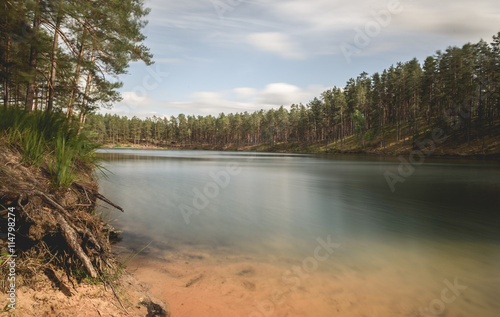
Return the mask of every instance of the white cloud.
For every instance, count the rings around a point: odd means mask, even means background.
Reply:
[[[135,107],[147,107],[148,103],[149,105],[151,101],[150,99],[147,95],[131,91],[126,91],[121,93],[122,97],[122,101],[120,103],[128,106]]]
[[[220,99],[223,95],[222,93],[214,92],[196,92],[192,94],[192,98],[193,97],[198,100],[216,100]]]
[[[170,36],[169,40],[161,43],[155,43],[152,47],[178,44],[188,50],[190,45],[186,38],[211,47],[231,47],[242,50],[247,43],[262,51],[272,53],[288,59],[297,59],[327,54],[335,55],[339,53],[338,46],[343,42],[352,42],[356,28],[363,28],[379,11],[387,11],[392,3],[399,3],[402,9],[402,13],[392,14],[389,25],[383,27],[380,36],[388,38],[394,34],[398,37],[398,48],[404,49],[411,45],[414,36],[436,39],[445,37],[459,40],[476,41],[481,37],[489,39],[498,31],[496,27],[500,18],[500,2],[496,0],[452,0],[439,1],[431,0],[354,0],[350,1],[336,0],[285,0],[221,1],[228,7],[223,16],[219,16],[211,0],[192,0],[176,1],[150,0],[145,4],[153,9],[150,16],[151,25],[159,27]]]
[[[179,113],[183,113],[187,115],[217,115],[222,112],[226,113],[249,112],[257,111],[261,109],[267,110],[273,108],[278,108],[283,105],[287,107],[294,103],[306,103],[318,96],[329,87],[317,86],[311,86],[304,88],[285,83],[272,83],[260,90],[248,87],[240,87],[228,91],[210,92],[196,92],[191,95],[192,100],[188,101],[172,101],[162,102],[158,101],[150,103],[150,107],[161,113],[169,113],[174,115]]]
[[[286,105],[298,102],[298,100],[303,101],[303,91],[299,87],[285,83],[274,83],[267,85],[265,89],[261,91],[258,101],[264,104],[281,105]]]
[[[261,50],[275,53],[281,56],[286,58],[290,58],[294,59],[303,57],[303,55],[300,51],[296,43],[292,42],[289,36],[286,34],[278,32],[264,32],[260,33],[254,33],[247,35],[246,39],[247,43],[251,44]]]
[[[134,116],[141,119],[151,118],[154,116],[161,118],[168,118],[172,115],[153,111],[143,111],[132,108],[122,104],[120,104],[110,109],[102,109],[97,112],[102,114],[107,113],[113,115],[117,115],[121,117],[125,116],[129,118],[133,118]]]
[[[236,98],[239,100],[246,100],[253,97],[257,94],[258,91],[256,89],[247,87],[240,87],[242,88],[237,88],[233,89],[233,92],[236,94]]]
[[[456,0],[451,4],[447,2],[439,2],[428,0],[420,0],[422,1],[405,3],[407,1],[402,1],[403,5],[403,11],[400,16],[396,18],[400,33],[412,32],[417,33],[438,35],[455,38],[462,40],[477,41],[482,37],[489,40],[493,34],[491,30],[496,28],[500,19],[500,2],[487,0],[472,2],[465,0]]]

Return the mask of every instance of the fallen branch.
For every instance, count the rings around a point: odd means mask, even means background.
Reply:
[[[94,268],[90,260],[84,252],[80,245],[78,240],[77,235],[73,229],[68,223],[64,217],[58,212],[53,213],[58,222],[67,243],[75,253],[85,267],[87,271],[92,278],[97,278],[97,273]]]
[[[121,211],[124,212],[124,209],[121,207],[115,204],[109,200],[101,194],[94,190],[86,186],[79,182],[75,182],[74,185],[85,192],[85,193],[88,191],[97,198],[103,201]]]
[[[125,307],[124,306],[121,300],[117,294],[115,290],[111,281],[107,281],[106,284],[107,282],[110,286],[115,296],[123,309],[126,313],[128,316],[129,314],[129,313]]]
[[[77,237],[78,236],[74,229],[66,220],[64,216],[68,217],[70,219],[68,212],[52,197],[42,192],[37,190],[33,190],[32,193],[39,196],[43,197],[49,204],[56,208],[60,212],[53,212],[54,216],[58,222],[67,243],[75,253],[82,262],[88,272],[92,278],[96,278],[97,274],[90,260],[81,247]],[[95,238],[88,230],[80,229],[86,233],[90,241],[96,245],[96,247],[101,248],[101,247]]]
[[[94,191],[94,196],[105,202],[119,210],[123,212],[124,212],[124,209],[121,207],[115,204],[110,201],[105,197],[99,193],[95,192]]]

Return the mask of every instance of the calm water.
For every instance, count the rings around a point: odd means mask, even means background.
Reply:
[[[100,180],[101,193],[127,210],[124,214],[104,208],[102,210],[124,234],[119,246],[136,252],[153,240],[151,246],[166,252],[194,247],[217,256],[219,250],[225,250],[226,254],[242,254],[266,263],[288,266],[295,260],[305,271],[339,281],[350,276],[366,282],[361,292],[367,298],[356,305],[370,307],[370,298],[384,291],[394,300],[386,304],[404,302],[406,307],[394,313],[403,316],[426,316],[422,306],[430,316],[500,316],[500,168],[498,164],[474,162],[441,162],[428,160],[403,182],[396,184],[392,193],[383,174],[388,171],[397,173],[399,162],[359,158],[201,151],[127,150],[100,150],[109,176]],[[322,244],[317,240],[332,241],[336,251],[325,260],[320,257],[328,253],[324,250],[314,259],[316,248]],[[458,289],[451,289],[445,281],[458,283]],[[345,307],[346,317],[349,309],[355,310],[356,306]],[[367,316],[376,316],[365,310]]]

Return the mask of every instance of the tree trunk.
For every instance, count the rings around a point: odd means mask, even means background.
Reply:
[[[4,104],[4,108],[7,108],[9,103],[9,67],[8,65],[10,61],[10,39],[8,36],[6,40],[5,57],[5,70],[4,68],[5,74],[3,85],[4,89],[4,94],[3,98]]]
[[[51,70],[49,82],[49,93],[47,105],[47,112],[51,112],[53,108],[54,91],[55,85],[56,74],[57,62],[58,42],[60,25],[62,20],[62,1],[60,1],[59,4],[58,12],[54,34],[52,50],[51,63]]]
[[[88,107],[87,106],[92,84],[91,85],[92,77],[92,73],[89,69],[87,78],[86,83],[85,91],[82,103],[79,120],[79,127],[78,134],[80,134],[84,124],[87,112]],[[93,64],[94,60],[94,56],[95,50],[92,50],[91,61]]]
[[[21,93],[20,88],[21,90],[20,86],[19,81],[16,85],[15,98],[15,105],[18,109],[20,105],[19,106],[19,101],[21,98]]]
[[[34,20],[33,21],[33,28],[32,32],[33,36],[31,40],[30,58],[29,62],[29,66],[31,77],[28,83],[27,88],[25,104],[25,111],[30,113],[33,109],[33,104],[35,89],[36,78],[37,64],[37,53],[38,55],[37,46],[38,37],[37,35],[40,23],[40,11],[39,7],[40,3],[40,0],[37,0],[36,3]]]
[[[78,88],[78,81],[80,73],[81,66],[83,62],[83,55],[85,47],[85,42],[87,34],[87,21],[85,21],[85,25],[84,25],[82,37],[81,44],[76,66],[75,75],[72,86],[72,90],[70,96],[70,100],[68,106],[67,112],[67,116],[71,122],[73,114],[74,106],[75,101]]]
[[[38,109],[38,98],[39,100],[38,96],[39,86],[38,80],[35,84],[34,97],[34,106],[33,110],[36,112]]]

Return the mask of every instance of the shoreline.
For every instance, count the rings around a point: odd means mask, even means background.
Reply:
[[[75,171],[76,181],[65,189],[53,189],[48,166],[51,158],[47,156],[40,166],[23,165],[21,154],[17,148],[0,139],[0,163],[4,168],[0,169],[0,205],[5,206],[6,210],[0,210],[2,228],[7,228],[7,218],[16,220],[8,226],[15,228],[7,239],[7,230],[2,229],[1,246],[2,255],[0,263],[1,286],[5,291],[11,290],[14,305],[4,307],[3,311],[6,316],[21,316],[52,315],[77,317],[110,315],[115,316],[144,315],[157,316],[170,316],[169,310],[164,302],[154,297],[149,290],[151,286],[139,280],[125,269],[112,249],[112,241],[114,236],[119,233],[94,212],[98,199],[116,208],[121,209],[100,194],[93,173],[94,168],[88,166],[78,167]],[[4,256],[9,250],[13,250],[15,258],[14,266],[9,264],[9,256]],[[14,279],[9,277],[13,269]],[[15,244],[7,242],[14,238]]]
[[[208,146],[204,145],[194,146],[175,146],[137,145],[129,144],[123,145],[119,144],[104,144],[98,149],[115,149],[160,150],[171,150],[186,151],[190,150],[199,151],[209,151],[261,153],[303,154],[334,156],[335,155],[345,155],[362,156],[390,158],[407,157],[415,150],[405,149],[400,151],[370,150],[357,150],[349,151],[331,150],[327,152],[323,151],[291,151],[275,150],[271,147],[266,147],[262,148],[261,145],[223,148],[219,146]],[[484,154],[483,153],[463,154],[453,153],[434,153],[426,154],[424,158],[436,159],[455,160],[500,161],[500,152]]]

